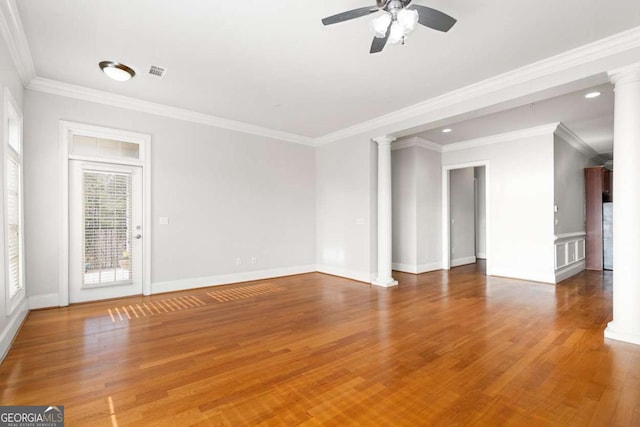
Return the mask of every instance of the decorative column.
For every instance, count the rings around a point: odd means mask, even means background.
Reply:
[[[615,87],[614,132],[614,162],[615,166],[613,184],[613,318],[605,330],[604,337],[640,345],[640,162],[640,63],[608,74]]]
[[[391,181],[391,144],[395,139],[395,137],[387,136],[382,136],[373,139],[378,145],[378,214],[377,259],[378,265],[377,272],[377,276],[372,284],[378,286],[389,287],[399,284],[392,276],[392,210]]]

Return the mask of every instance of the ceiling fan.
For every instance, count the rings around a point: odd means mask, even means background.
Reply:
[[[371,27],[374,33],[374,38],[371,46],[370,53],[381,52],[388,41],[393,44],[404,43],[408,33],[412,31],[417,23],[439,31],[446,32],[456,23],[456,19],[442,12],[425,6],[415,4],[409,5],[413,0],[376,0],[378,5],[358,8],[321,19],[324,25],[329,25],[365,16],[381,11],[384,12],[371,21]]]

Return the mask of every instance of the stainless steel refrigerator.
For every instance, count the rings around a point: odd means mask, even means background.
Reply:
[[[613,218],[613,202],[604,202],[603,207],[603,266],[605,270],[613,270],[613,230],[612,226]]]

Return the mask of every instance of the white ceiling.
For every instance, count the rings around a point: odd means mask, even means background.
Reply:
[[[17,2],[38,76],[129,96],[310,137],[318,137],[370,119],[640,25],[640,9],[636,0],[517,0],[414,0],[454,16],[459,21],[448,34],[418,27],[405,46],[389,46],[380,54],[368,54],[372,38],[368,27],[370,18],[362,18],[327,27],[321,25],[320,18],[350,9],[373,4],[374,0],[272,0],[250,0],[225,2],[196,0],[32,0]],[[115,60],[132,66],[140,75],[125,84],[111,81],[100,72],[97,65],[100,60]],[[166,67],[168,71],[164,80],[156,80],[144,75],[150,64]],[[581,117],[571,116],[577,133],[584,124]]]
[[[561,122],[599,153],[608,154],[613,151],[613,113],[614,101],[613,88],[611,84],[604,84],[587,89],[547,99],[542,101],[464,121],[441,124],[436,128],[415,134],[420,137],[444,145],[539,126],[556,122]],[[583,95],[593,91],[601,92],[601,96],[591,99],[586,99]],[[443,133],[441,129],[451,128],[451,133]]]

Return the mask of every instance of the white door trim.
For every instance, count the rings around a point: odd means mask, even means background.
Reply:
[[[490,184],[490,164],[489,160],[463,163],[447,165],[443,165],[442,170],[442,268],[448,271],[451,267],[450,262],[450,170],[461,169],[471,167],[485,167],[485,207],[486,231],[486,275],[492,275],[491,264],[491,227],[492,219],[491,215]]]
[[[140,165],[143,169],[143,231],[145,235],[143,242],[143,271],[142,286],[144,295],[151,294],[151,205],[151,166],[150,155],[151,135],[145,134],[61,120],[59,126],[60,181],[60,215],[61,219],[59,239],[59,306],[69,306],[69,157],[70,137],[75,134],[105,138],[140,144]],[[99,162],[119,164],[119,160],[100,159]]]

